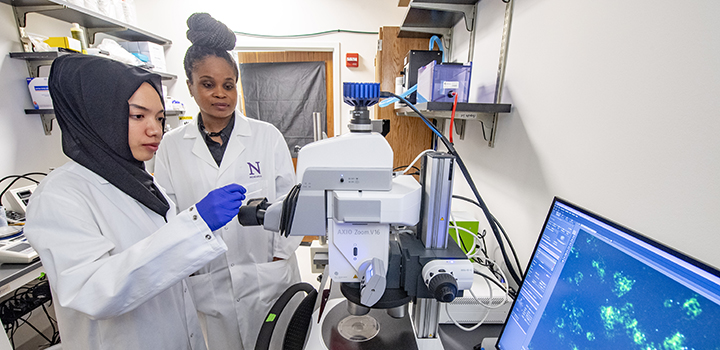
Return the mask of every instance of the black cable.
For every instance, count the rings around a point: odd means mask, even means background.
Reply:
[[[503,290],[503,292],[507,292],[506,288],[499,282],[496,279],[481,272],[477,271],[474,270],[473,272],[478,275],[479,275],[492,282]]]
[[[498,227],[504,236],[505,240],[507,241],[512,253],[518,270],[522,276],[523,272],[516,252],[512,243],[509,238],[504,229],[497,219],[493,215],[492,219]],[[469,198],[463,196],[457,195],[453,195],[452,198],[453,198],[465,201],[480,207],[480,205],[475,201]]]
[[[513,245],[503,227],[495,217],[493,215],[493,218],[498,227],[505,238],[510,248],[518,270],[520,275],[524,275],[524,273],[522,269],[522,266],[519,261],[518,256],[515,250]]]
[[[0,193],[0,205],[2,205],[2,198],[4,195],[10,188],[15,183],[22,178],[33,182],[39,185],[39,181],[36,180],[28,177],[28,176],[33,175],[42,175],[47,176],[47,174],[46,173],[38,172],[29,172],[31,173],[27,173],[20,175],[10,175],[6,176],[1,179],[0,178],[0,183],[10,178],[16,178],[1,192]]]
[[[59,331],[56,326],[57,324],[56,320],[52,318],[46,308],[45,303],[52,304],[52,300],[50,288],[46,278],[43,278],[39,281],[32,285],[23,286],[15,290],[11,297],[0,303],[0,319],[2,319],[6,332],[13,347],[14,347],[14,336],[17,331],[22,325],[26,324],[40,335],[52,345],[59,343]],[[49,338],[28,320],[32,317],[32,312],[38,307],[42,307],[43,311],[47,317],[52,329],[52,334]]]
[[[396,171],[407,168],[409,166],[405,165],[403,166],[399,166],[394,168],[393,171]],[[413,165],[414,166],[410,167],[418,171],[419,173],[420,169],[419,168]]]
[[[46,336],[40,330],[34,326],[27,320],[21,317],[18,319],[24,321],[24,324],[26,324],[29,326],[34,330],[47,341],[50,342],[52,341]],[[29,318],[31,314],[28,314],[28,320]]]
[[[382,91],[380,97],[395,97],[403,102],[415,112],[426,124],[436,134],[446,147],[449,153],[455,156],[457,164],[476,198],[485,216],[489,223],[503,255],[504,262],[507,266],[511,276],[518,286],[522,280],[513,267],[503,243],[502,237],[493,217],[473,181],[468,170],[459,154],[455,149],[452,143],[434,127],[424,115],[411,103],[406,99],[393,93]]]

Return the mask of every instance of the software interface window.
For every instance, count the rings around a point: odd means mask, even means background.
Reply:
[[[720,337],[715,333],[720,322],[720,280],[718,272],[619,226],[564,203],[556,201],[549,215],[530,264],[526,278],[498,344],[500,350],[537,349],[720,349]]]

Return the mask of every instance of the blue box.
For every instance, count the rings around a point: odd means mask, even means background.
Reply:
[[[418,95],[417,102],[454,102],[454,97],[449,93],[454,92],[458,94],[458,102],[468,103],[471,72],[471,63],[459,64],[461,63],[443,63],[439,64],[434,61],[427,65],[418,69],[418,78],[417,89]]]

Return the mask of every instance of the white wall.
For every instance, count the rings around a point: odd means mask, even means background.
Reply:
[[[720,225],[720,139],[720,99],[716,98],[720,87],[720,23],[712,17],[720,11],[720,3],[708,0],[691,2],[663,0],[584,2],[568,0],[516,1],[503,102],[513,103],[513,113],[501,116],[495,148],[488,148],[477,123],[468,123],[465,141],[455,141],[490,209],[511,235],[523,262],[527,261],[553,196],[560,196],[718,267],[720,259],[715,251],[720,239],[715,233]],[[140,26],[174,41],[166,51],[169,70],[181,78],[169,92],[186,103],[190,113],[198,113],[184,86],[182,58],[189,43],[185,38],[185,19],[192,13],[205,10],[235,30],[261,34],[299,34],[335,29],[375,31],[382,25],[400,25],[405,10],[396,6],[396,1],[372,0],[365,1],[327,0],[250,2],[246,1],[145,1],[136,1]],[[0,145],[0,175],[42,170],[65,163],[56,123],[53,136],[44,136],[38,116],[25,116],[23,109],[31,106],[24,80],[26,75],[25,62],[8,58],[7,52],[20,50],[10,5],[0,4]],[[501,1],[480,1],[475,47],[471,102],[485,101],[495,82],[504,5]],[[376,35],[334,34],[297,40],[310,43],[340,42],[341,52],[360,52],[362,68],[341,68],[342,81],[373,81]],[[31,15],[29,31],[68,31],[70,26],[38,15]],[[466,61],[469,36],[462,28],[455,30],[454,55],[458,61]],[[456,182],[456,192],[470,195],[463,181]],[[239,36],[239,43],[255,40]]]
[[[267,35],[298,35],[339,29],[356,31],[375,32],[382,26],[400,25],[405,12],[405,8],[398,8],[396,1],[378,0],[353,1],[349,0],[259,1],[194,1],[188,0],[174,1],[166,0],[148,1],[136,1],[139,23],[149,30],[173,41],[172,47],[166,49],[167,69],[180,77],[168,93],[185,104],[189,115],[197,115],[198,109],[187,91],[182,61],[190,43],[186,38],[186,19],[195,12],[207,12],[234,31]],[[342,82],[371,82],[375,80],[374,61],[378,38],[377,34],[334,33],[325,35],[294,39],[259,38],[238,35],[237,47],[285,45],[292,46],[323,46],[339,44],[341,62],[340,77]],[[344,55],[349,52],[360,53],[360,68],[345,68]],[[350,108],[336,96],[336,103],[342,106],[341,116],[335,115],[336,121],[341,117],[340,128],[346,130]]]
[[[187,19],[193,12],[207,12],[236,31],[272,35],[294,35],[338,29],[375,32],[382,26],[399,25],[405,12],[394,1],[376,0],[352,1],[348,0],[260,1],[202,1],[136,0],[139,27],[171,40],[174,44],[166,49],[167,69],[180,78],[169,85],[169,94],[185,103],[189,115],[197,115],[198,109],[187,91],[182,63],[184,54],[190,43],[185,36]],[[24,61],[9,58],[8,52],[21,50],[11,6],[3,3],[0,8],[0,101],[0,176],[35,171],[48,171],[48,168],[62,165],[67,159],[62,152],[59,127],[54,123],[52,136],[44,136],[40,116],[26,116],[23,109],[32,107],[25,81],[28,74]],[[238,36],[238,46],[290,42],[297,45],[333,44],[340,47],[342,61],[347,51],[360,53],[360,68],[348,68],[341,62],[340,74],[342,81],[374,82],[374,60],[378,35],[336,33],[327,35],[298,39],[260,39]],[[36,14],[29,14],[27,32],[51,36],[69,35],[70,24]],[[343,130],[347,128],[349,107],[343,104],[340,116],[336,115]],[[177,118],[170,118],[170,125],[177,125]],[[336,95],[336,104],[341,101]]]
[[[715,1],[638,0],[632,1],[516,0],[511,36],[503,102],[512,103],[514,112],[501,116],[495,148],[488,148],[478,123],[469,123],[465,141],[455,141],[490,209],[508,231],[524,263],[528,259],[553,197],[559,196],[719,268],[720,224],[720,98],[720,22],[715,17],[720,11],[720,3]],[[471,102],[489,102],[483,91],[493,92],[498,62],[504,5],[501,1],[480,1],[475,44]],[[454,54],[459,61],[467,60],[469,36],[463,27],[455,27]],[[456,193],[472,195],[463,181],[456,181]]]
[[[50,167],[57,167],[66,162],[67,158],[62,154],[59,128],[54,120],[52,136],[45,136],[39,115],[25,115],[24,108],[33,108],[25,80],[28,75],[27,67],[25,61],[10,58],[8,52],[22,51],[11,6],[0,3],[0,177],[12,174],[20,174],[34,171],[47,172]],[[42,34],[55,31],[64,33],[69,36],[70,25],[31,13],[28,17],[28,32]],[[17,183],[21,186],[29,184],[23,180]],[[0,190],[10,182],[2,182]]]

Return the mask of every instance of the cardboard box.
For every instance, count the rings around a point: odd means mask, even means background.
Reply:
[[[48,77],[40,77],[36,78],[27,78],[28,87],[33,103],[34,109],[52,109],[53,106],[49,91],[48,81]]]
[[[69,37],[51,37],[43,42],[46,43],[52,47],[58,47],[67,49],[79,52],[82,52],[82,46],[80,41],[76,39]]]

